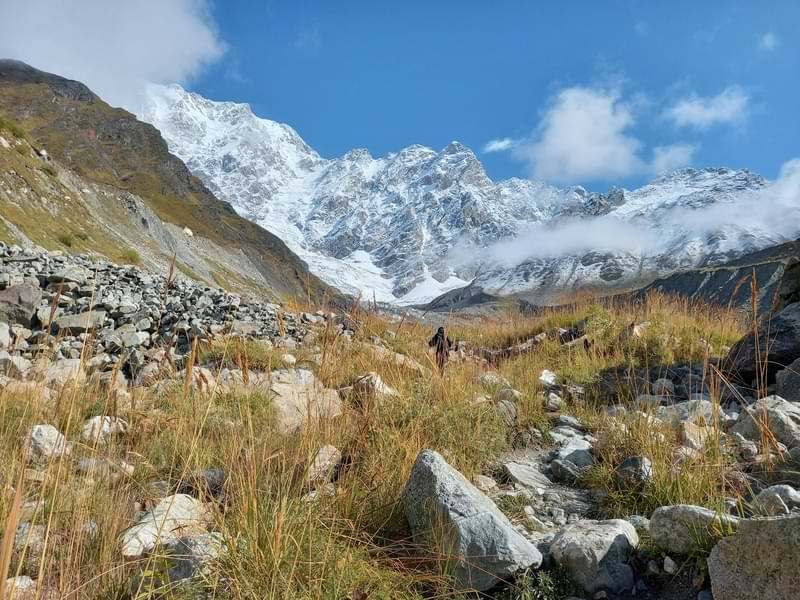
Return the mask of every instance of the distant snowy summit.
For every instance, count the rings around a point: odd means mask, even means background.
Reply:
[[[212,101],[173,85],[150,87],[140,118],[158,127],[170,148],[205,184],[241,214],[279,236],[324,280],[346,292],[381,301],[419,303],[474,280],[488,291],[502,294],[521,293],[535,300],[545,300],[570,289],[585,287],[626,288],[678,270],[717,263],[785,240],[768,232],[725,220],[725,206],[745,202],[768,183],[763,178],[746,170],[716,169],[684,169],[665,175],[635,191],[614,188],[606,193],[588,192],[581,187],[557,188],[544,183],[514,178],[492,182],[471,150],[454,141],[439,152],[417,144],[377,160],[362,148],[335,159],[323,159],[289,126],[255,116],[247,104]]]

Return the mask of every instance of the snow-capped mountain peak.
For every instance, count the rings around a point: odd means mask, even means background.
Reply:
[[[712,231],[689,231],[672,218],[682,212],[736,202],[768,184],[763,178],[747,170],[686,168],[669,173],[634,191],[614,187],[606,193],[590,192],[580,186],[559,189],[545,183],[515,178],[494,183],[471,150],[455,140],[439,151],[417,144],[376,159],[365,149],[354,149],[338,159],[321,158],[291,127],[256,116],[247,104],[211,101],[176,85],[151,87],[140,117],[160,129],[171,150],[222,199],[228,200],[239,213],[281,237],[323,279],[345,291],[385,301],[420,302],[476,279],[487,290],[503,293],[524,292],[542,300],[555,291],[582,285],[626,286],[689,267],[725,259],[776,242],[767,232],[748,232],[732,224],[721,224]],[[557,235],[565,223],[582,223],[589,233],[596,219],[614,220],[656,234],[658,246],[634,251],[585,236],[596,245],[586,250],[575,244],[562,244]],[[497,258],[498,250],[511,242],[522,258],[511,264]]]

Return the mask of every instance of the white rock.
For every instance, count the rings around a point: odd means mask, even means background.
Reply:
[[[539,378],[539,382],[547,386],[555,386],[557,379],[557,374],[549,370],[545,369],[540,373]]]
[[[83,426],[81,436],[83,441],[89,443],[105,443],[114,435],[127,433],[128,428],[128,424],[123,418],[108,416],[94,416],[87,420]]]
[[[28,459],[31,461],[46,461],[52,458],[58,458],[64,456],[68,456],[71,452],[71,445],[66,439],[54,426],[47,424],[40,424],[32,427],[28,436]]]
[[[210,509],[203,502],[182,493],[164,498],[150,511],[144,514],[135,525],[123,533],[121,540],[122,555],[129,560],[141,557],[153,550],[156,546],[173,542],[191,533],[203,534],[211,515]]]
[[[529,567],[538,568],[542,561],[542,554],[518,532],[492,501],[470,483],[463,475],[453,468],[437,453],[431,450],[423,450],[417,457],[402,497],[404,508],[416,543],[424,545],[437,544],[449,563],[448,569],[458,588],[482,591],[491,588],[499,581]]]

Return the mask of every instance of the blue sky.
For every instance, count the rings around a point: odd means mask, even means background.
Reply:
[[[439,149],[454,139],[474,149],[492,177],[529,176],[603,190],[612,185],[637,186],[665,169],[683,165],[747,167],[774,179],[783,163],[798,156],[800,76],[800,2],[648,2],[631,0],[558,2],[367,2],[260,2],[243,0],[206,5],[200,0],[143,1],[125,18],[102,0],[86,0],[93,12],[82,16],[73,4],[61,19],[51,15],[65,0],[48,0],[51,20],[65,30],[64,20],[76,19],[72,33],[84,34],[86,53],[72,58],[68,45],[27,44],[22,23],[19,43],[0,41],[0,54],[13,55],[84,80],[122,105],[130,100],[118,93],[137,77],[160,81],[177,80],[211,99],[248,101],[258,115],[291,124],[323,156],[333,157],[363,146],[377,157],[417,142]],[[110,20],[140,23],[138,39],[121,30],[99,53],[106,61],[92,63],[93,20],[107,13]],[[122,62],[139,52],[127,69],[113,64],[116,50]],[[28,3],[0,0],[28,12]],[[126,48],[126,37],[133,37],[138,50]],[[143,48],[142,29],[150,32]]]

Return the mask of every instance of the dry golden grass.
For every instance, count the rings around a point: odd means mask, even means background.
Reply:
[[[376,598],[457,597],[434,549],[412,547],[399,499],[417,453],[426,447],[439,451],[468,477],[480,472],[512,444],[513,435],[489,403],[475,405],[469,401],[485,391],[477,380],[485,367],[471,360],[450,362],[445,375],[421,374],[376,356],[367,342],[375,335],[387,346],[432,367],[426,341],[432,332],[414,322],[391,323],[371,311],[358,311],[359,332],[351,342],[330,327],[317,330],[318,353],[307,348],[294,352],[300,366],[313,369],[327,386],[338,389],[371,370],[400,392],[397,398],[362,409],[350,404],[337,422],[309,424],[295,435],[278,433],[265,391],[199,394],[179,383],[165,391],[136,390],[131,401],[121,406],[100,388],[87,385],[70,388],[48,403],[34,392],[28,399],[0,391],[0,472],[8,490],[0,499],[0,516],[11,526],[17,518],[45,526],[45,545],[40,552],[6,552],[10,543],[6,534],[0,560],[9,555],[9,574],[29,574],[67,598],[193,598],[198,589],[169,588],[161,576],[167,557],[149,557],[143,564],[127,563],[120,554],[119,535],[135,521],[136,509],[180,488],[190,475],[203,468],[220,467],[228,474],[226,509],[217,511],[214,528],[223,534],[229,551],[207,580],[195,583],[208,597],[245,599],[268,598]],[[705,360],[710,353],[704,339],[718,352],[744,331],[736,313],[655,295],[642,304],[589,301],[534,316],[511,315],[504,320],[454,324],[450,335],[481,345],[500,346],[583,320],[594,344],[588,352],[549,341],[530,353],[504,362],[497,368],[522,394],[519,425],[548,428],[537,376],[545,367],[572,381],[589,385],[603,369],[627,364],[644,366],[684,360]],[[614,515],[647,512],[665,503],[688,502],[713,506],[738,489],[716,441],[690,463],[675,467],[673,432],[654,430],[640,418],[629,421],[627,434],[613,434],[602,407],[589,402],[568,408],[606,439],[599,464],[586,481],[610,491],[602,510]],[[282,351],[257,342],[229,341],[198,349],[196,359],[217,368],[279,369]],[[21,440],[35,423],[53,423],[75,444],[72,457],[51,460],[34,479],[21,454]],[[304,502],[303,468],[322,444],[334,444],[347,457],[333,496]],[[635,496],[614,490],[611,467],[630,454],[647,454],[654,462],[653,484]],[[86,417],[116,413],[130,422],[130,433],[105,446],[81,444],[78,432]],[[132,463],[135,472],[116,481],[79,474],[74,467],[80,457],[103,457]],[[651,322],[643,337],[619,340],[619,333],[631,323]],[[88,521],[96,523],[96,536],[86,530]]]

